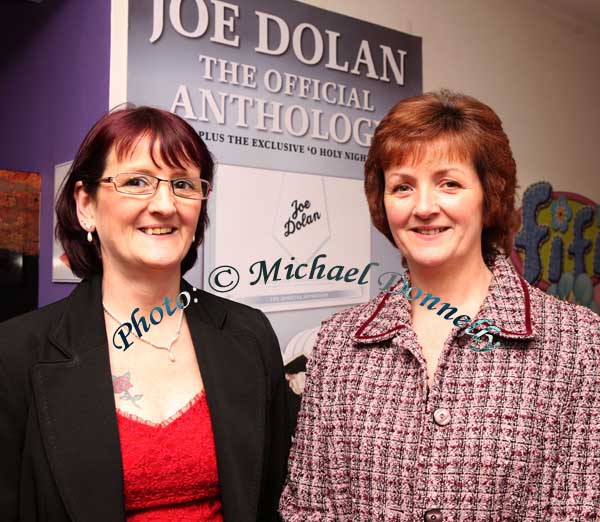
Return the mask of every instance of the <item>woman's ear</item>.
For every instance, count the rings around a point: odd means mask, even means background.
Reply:
[[[91,232],[95,229],[95,215],[96,205],[95,200],[86,192],[82,181],[77,181],[75,187],[73,196],[76,203],[77,214],[80,224],[86,231]]]

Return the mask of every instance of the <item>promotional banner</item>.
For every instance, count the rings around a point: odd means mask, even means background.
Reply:
[[[201,281],[185,278],[203,289],[267,311],[278,336],[290,374],[303,371],[295,362],[307,360],[320,322],[343,307],[366,301],[378,292],[377,274],[387,270],[400,270],[400,256],[371,225],[363,187],[364,162],[377,124],[394,104],[406,97],[422,93],[421,38],[290,0],[278,1],[129,0],[126,9],[124,3],[113,2],[111,64],[111,105],[126,102],[162,107],[182,117],[197,130],[215,157],[218,166],[212,195],[208,202],[210,223],[203,247]]]
[[[394,103],[405,97],[420,93],[422,86],[421,38],[288,0],[276,2],[260,0],[232,2],[193,0],[129,0],[126,97],[129,102],[164,107],[181,116],[197,129],[220,163],[268,168],[286,166],[287,170],[330,176],[359,178],[371,137],[378,122]]]

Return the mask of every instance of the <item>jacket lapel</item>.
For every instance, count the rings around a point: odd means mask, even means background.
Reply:
[[[227,313],[219,301],[208,293],[202,291],[194,295],[199,297],[200,304],[192,304],[185,310],[203,380],[213,428],[223,510],[224,522],[247,522],[256,521],[261,482],[264,445],[264,437],[268,379],[264,371],[256,338],[250,330],[227,328]],[[184,283],[183,289],[188,289],[188,285]]]
[[[65,312],[49,336],[51,343],[57,348],[49,358],[35,365],[32,372],[33,389],[44,447],[60,494],[72,519],[95,521],[125,521],[121,455],[102,307],[101,278],[97,276],[80,284],[68,298]]]

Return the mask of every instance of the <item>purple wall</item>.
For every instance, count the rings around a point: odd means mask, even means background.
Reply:
[[[75,285],[52,283],[52,243],[53,179],[54,165],[71,160],[84,136],[92,125],[108,108],[110,31],[110,0],[45,0],[40,4],[14,0],[0,5],[0,103],[2,107],[2,123],[0,133],[0,168],[40,172],[42,176],[42,190],[40,224],[39,307],[57,300],[69,294]]]

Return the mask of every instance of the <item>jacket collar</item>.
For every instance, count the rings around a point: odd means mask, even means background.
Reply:
[[[500,333],[494,335],[508,339],[534,339],[535,333],[532,322],[530,288],[505,257],[497,255],[492,268],[492,279],[489,291],[476,317],[472,321],[484,318],[491,319],[494,325],[500,327]],[[368,303],[356,322],[353,337],[355,343],[364,345],[390,339],[411,325],[410,303],[403,295],[389,292],[383,292],[372,301]],[[410,274],[407,270],[406,275],[410,282]],[[427,294],[427,289],[423,289],[423,295]],[[460,310],[454,316],[460,315]],[[396,285],[392,290],[400,286]],[[416,298],[417,303],[421,300]]]

